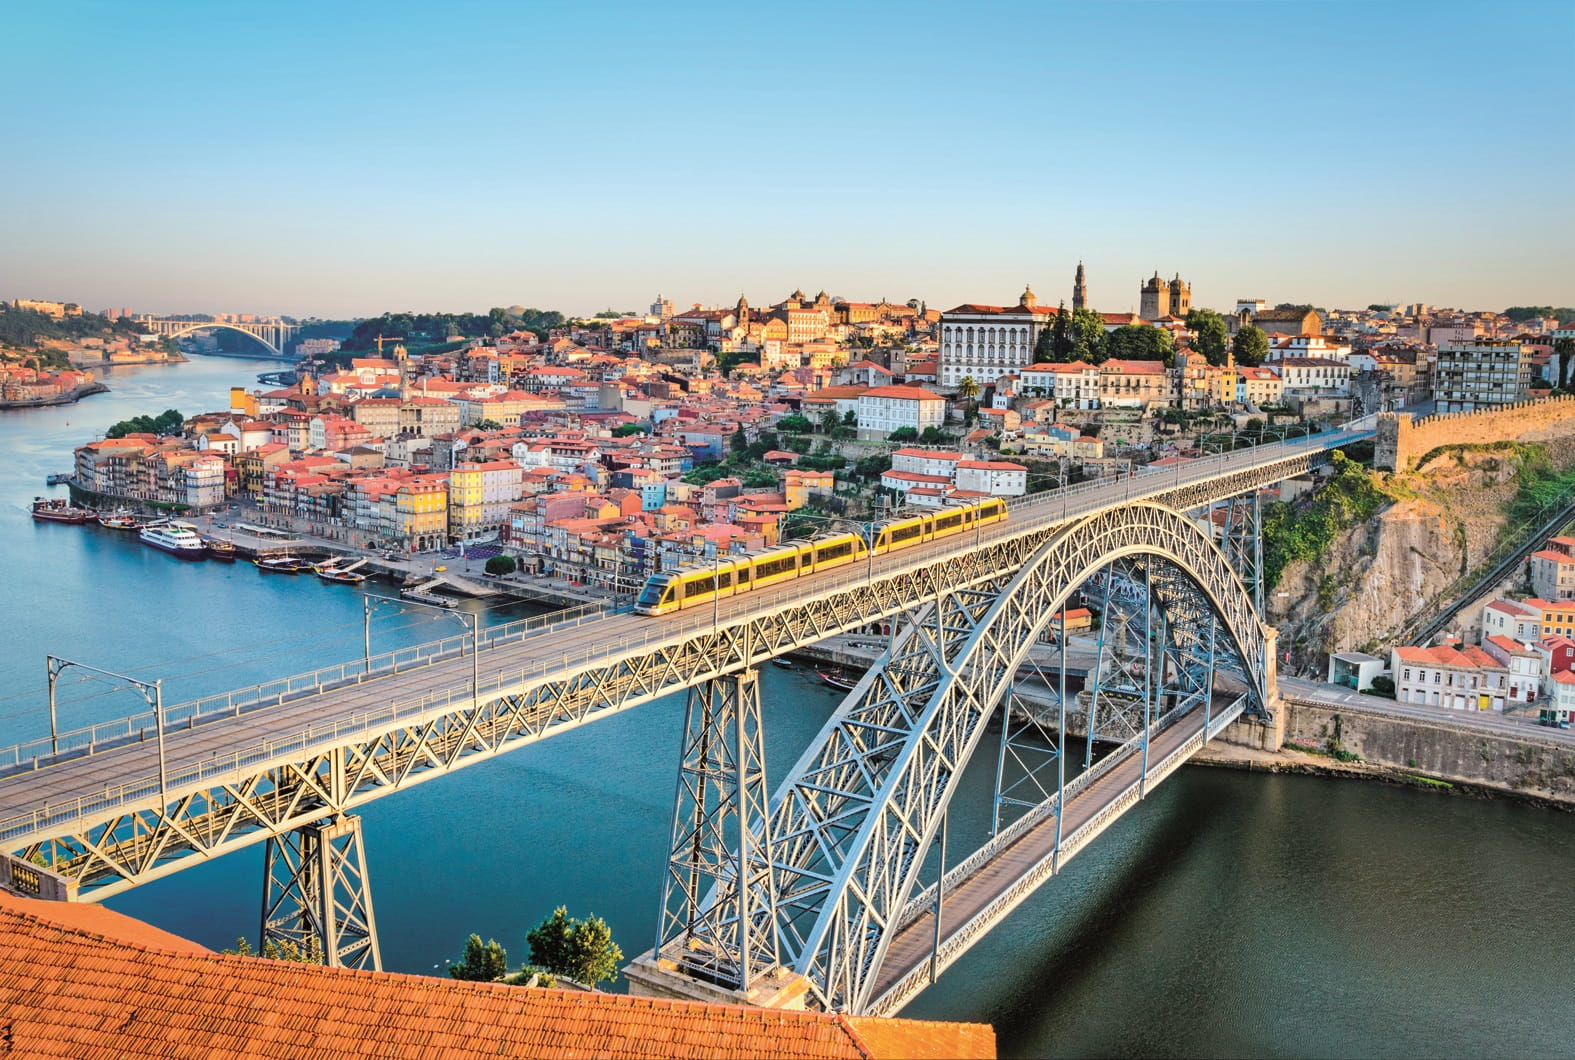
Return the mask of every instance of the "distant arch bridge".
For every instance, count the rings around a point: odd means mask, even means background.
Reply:
[[[153,334],[175,338],[203,329],[228,329],[248,335],[267,347],[274,357],[285,358],[284,347],[292,336],[299,330],[299,326],[276,321],[256,322],[202,321],[142,317],[137,319],[137,324]]]

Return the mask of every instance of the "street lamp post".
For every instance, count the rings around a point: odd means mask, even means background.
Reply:
[[[53,655],[45,655],[48,678],[48,702],[51,736],[51,754],[59,754],[56,703],[56,686],[60,673],[71,666],[124,682],[136,688],[154,711],[161,800],[168,804],[167,781],[167,765],[162,697],[162,680],[146,682],[122,673],[107,670]]]
[[[445,615],[459,618],[466,623],[471,634],[471,693],[473,701],[479,702],[479,616],[467,611],[452,609],[401,598],[368,596],[363,596],[364,620],[365,672],[370,673],[370,620],[372,612],[377,606],[390,605],[402,608],[412,606],[437,611]]]

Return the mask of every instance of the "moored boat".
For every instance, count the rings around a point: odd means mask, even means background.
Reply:
[[[843,691],[851,691],[857,683],[847,675],[839,671],[826,671],[816,669],[817,675],[827,686]]]
[[[39,521],[60,522],[72,524],[81,524],[93,521],[97,518],[95,513],[89,509],[76,507],[61,498],[49,499],[37,496],[32,504],[31,513],[34,520]]]
[[[209,558],[222,562],[234,562],[237,553],[235,546],[232,542],[214,538],[204,538]]]
[[[206,553],[206,546],[194,527],[186,523],[171,521],[161,521],[144,526],[139,532],[140,541],[150,546],[185,559],[202,559]]]
[[[367,575],[354,571],[343,570],[332,566],[322,566],[317,568],[316,572],[319,578],[327,582],[342,584],[358,584],[367,580]]]
[[[311,569],[311,564],[302,561],[287,555],[277,556],[259,557],[253,561],[259,571],[267,573],[277,573],[294,574]]]
[[[771,660],[772,664],[781,668],[792,668],[793,665],[791,661],[783,657],[776,657]]]
[[[108,529],[124,531],[140,530],[145,523],[133,516],[125,509],[118,509],[110,515],[99,515],[99,525]]]

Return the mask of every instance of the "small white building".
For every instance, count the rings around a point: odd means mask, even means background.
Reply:
[[[1501,636],[1524,642],[1534,642],[1540,639],[1542,611],[1528,607],[1512,599],[1498,598],[1484,606],[1482,624],[1484,637]]]
[[[1024,495],[1027,491],[1027,467],[1007,461],[961,461],[956,465],[955,484],[958,489],[1006,497]]]
[[[1484,638],[1482,646],[1483,650],[1508,671],[1505,688],[1506,705],[1531,702],[1539,697],[1543,672],[1542,657],[1532,644],[1524,643],[1508,637],[1493,636]]]

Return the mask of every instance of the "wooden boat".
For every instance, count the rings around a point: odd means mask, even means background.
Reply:
[[[204,538],[209,558],[221,562],[235,562],[237,551],[235,545],[231,542],[214,538]]]
[[[367,579],[367,575],[354,571],[346,571],[330,565],[316,567],[316,574],[322,581],[339,584],[359,584]]]
[[[258,570],[265,573],[271,573],[296,574],[302,571],[313,569],[311,564],[287,555],[281,556],[259,557],[253,561]]]
[[[110,515],[99,515],[99,525],[107,529],[122,531],[132,531],[141,530],[146,524],[132,515],[127,509],[117,509]]]
[[[828,686],[843,691],[850,691],[855,687],[857,682],[851,679],[845,674],[838,671],[825,671],[816,669],[817,676]]]
[[[96,521],[98,515],[90,509],[75,507],[65,500],[60,498],[50,499],[36,497],[31,508],[32,517],[35,521],[58,522],[73,524],[81,524]]]

